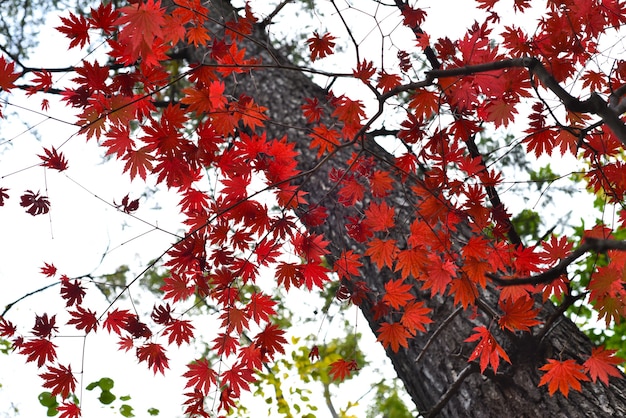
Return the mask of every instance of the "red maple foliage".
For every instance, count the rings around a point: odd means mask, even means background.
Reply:
[[[581,365],[577,364],[575,360],[570,359],[562,361],[552,359],[548,359],[548,363],[541,367],[540,370],[546,371],[539,382],[539,386],[547,384],[550,394],[554,394],[558,389],[567,398],[570,388],[581,392],[581,381],[586,381],[590,379],[583,373],[583,369]]]
[[[46,196],[40,196],[38,191],[36,194],[29,190],[27,190],[21,197],[20,205],[27,208],[26,212],[34,216],[41,214],[45,214],[49,212],[50,208],[50,202]]]
[[[338,301],[364,308],[380,342],[391,354],[415,349],[411,341],[432,330],[430,324],[446,323],[441,302],[461,307],[474,332],[456,339],[477,344],[465,359],[497,374],[501,359],[511,364],[520,333],[531,339],[548,334],[537,329],[559,323],[538,301],[551,299],[565,312],[580,296],[610,325],[621,321],[626,313],[624,242],[610,240],[613,230],[625,227],[626,210],[614,224],[604,221],[575,233],[579,239],[550,233],[530,245],[500,195],[511,183],[496,161],[508,159],[486,137],[517,128],[519,119],[528,116],[521,137],[505,145],[533,157],[578,157],[586,170],[573,176],[599,197],[596,205],[622,207],[626,199],[624,101],[626,66],[620,57],[606,72],[595,59],[601,39],[626,23],[624,6],[615,1],[548,1],[544,16],[533,32],[499,24],[499,0],[479,0],[477,7],[487,13],[458,39],[440,38],[421,30],[429,12],[400,0],[380,7],[394,7],[397,25],[408,29],[415,49],[394,49],[392,63],[366,52],[338,9],[356,53],[346,72],[289,66],[262,42],[254,42],[255,30],[263,34],[270,21],[259,21],[249,3],[227,17],[213,18],[212,4],[195,0],[177,0],[168,8],[158,0],[135,0],[127,2],[102,2],[87,15],[69,13],[55,29],[68,38],[68,48],[84,49],[99,31],[108,39],[107,65],[87,57],[71,70],[73,86],[61,89],[61,101],[76,110],[78,132],[100,144],[103,155],[119,160],[129,180],[170,189],[176,196],[185,229],[160,259],[168,270],[159,289],[162,299],[147,318],[115,299],[100,317],[86,305],[89,280],[61,276],[60,296],[66,305],[67,324],[87,335],[101,326],[116,337],[119,349],[131,352],[157,374],[169,368],[164,339],[172,350],[195,339],[197,330],[182,304],[203,301],[216,309],[219,329],[210,347],[223,363],[219,367],[202,357],[187,366],[185,412],[205,417],[204,399],[216,391],[221,409],[229,409],[254,380],[256,371],[286,352],[286,332],[273,320],[281,303],[260,287],[261,274],[270,269],[279,288],[317,290],[333,285]],[[31,336],[19,336],[13,323],[0,318],[0,337],[12,338],[17,351],[42,368],[45,387],[66,399],[76,388],[71,368],[56,363],[56,315],[37,315]],[[547,384],[549,395],[582,390],[581,382],[621,378],[615,351],[594,347],[581,366],[573,359],[541,359],[539,387]],[[330,86],[323,92],[284,93],[284,103],[269,103],[249,88],[275,67],[351,80],[367,90],[373,101]],[[6,53],[0,56],[0,89],[5,93],[22,87],[28,95],[57,92],[52,70],[24,68]],[[334,54],[339,38],[316,31],[305,36],[312,63]],[[32,216],[50,213],[49,197],[26,189],[19,203]],[[69,169],[65,155],[52,145],[43,148],[40,166],[61,172]],[[355,360],[338,359],[330,364],[329,376],[340,383],[360,367]],[[568,267],[590,250],[602,255],[586,269],[583,280],[568,273]],[[127,215],[137,212],[140,202],[126,194],[115,208]],[[64,417],[80,416],[80,408],[66,400],[58,409]],[[293,125],[277,116],[285,103],[301,120]],[[529,0],[515,0],[513,10],[520,13],[531,7]],[[380,123],[391,107],[400,109],[400,118]],[[40,274],[55,277],[57,268],[46,261]],[[173,63],[183,51],[191,61],[182,66]],[[0,207],[9,197],[7,188],[1,187]],[[321,354],[317,345],[310,350],[311,361]],[[28,86],[17,85],[21,77],[30,78]],[[275,138],[278,127],[290,135]]]
[[[49,366],[47,372],[40,375],[45,381],[43,386],[51,389],[53,395],[60,394],[63,399],[66,399],[69,395],[75,391],[76,385],[76,379],[71,370],[71,366],[66,366],[60,365],[57,367]]]

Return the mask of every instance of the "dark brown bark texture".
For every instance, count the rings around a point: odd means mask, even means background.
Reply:
[[[408,349],[401,348],[397,353],[386,351],[396,371],[421,414],[425,416],[470,417],[626,417],[626,380],[612,378],[609,388],[600,383],[583,383],[583,392],[570,391],[568,399],[558,393],[550,397],[546,386],[537,387],[542,374],[538,369],[550,358],[573,358],[582,363],[591,351],[592,343],[571,321],[562,316],[554,321],[541,340],[528,334],[513,334],[496,333],[496,337],[510,356],[512,365],[503,362],[496,376],[489,369],[483,374],[467,360],[476,343],[463,343],[475,326],[488,325],[491,319],[481,311],[471,320],[472,312],[461,312],[453,316],[455,309],[450,296],[430,298],[430,292],[419,291],[419,284],[414,280],[416,294],[433,310],[431,323],[426,334],[418,334],[410,343]],[[255,70],[250,75],[240,74],[227,80],[227,92],[236,97],[244,93],[269,110],[268,137],[280,138],[286,135],[300,153],[300,170],[307,171],[319,164],[316,151],[309,148],[308,126],[300,110],[305,98],[316,98],[323,103],[327,103],[327,92],[316,84],[304,73],[296,69],[279,51],[274,49],[266,28],[258,25],[251,36],[238,44],[246,49],[248,58],[261,58],[264,65],[275,67]],[[338,203],[335,194],[337,185],[329,179],[330,168],[346,168],[346,162],[352,152],[361,150],[375,158],[381,169],[389,169],[392,157],[369,137],[358,145],[343,149],[309,175],[298,180],[310,203],[326,206],[329,215],[327,221],[313,232],[322,233],[329,242],[334,258],[344,250],[352,249],[363,254],[364,246],[351,239],[346,233],[346,217],[355,215],[358,208],[347,208]],[[399,243],[406,242],[411,221],[416,218],[415,207],[417,199],[406,185],[399,182],[389,199],[395,207],[399,226],[394,232],[394,237]],[[372,301],[384,288],[384,283],[398,274],[386,269],[382,271],[363,260],[362,279],[372,291]],[[218,35],[223,32],[218,23],[234,18],[236,12],[229,3],[213,0],[208,5],[217,24],[212,30]],[[367,301],[360,306],[374,333],[379,328],[371,310],[371,303]],[[187,49],[186,56],[192,62],[206,62],[206,49]],[[497,291],[488,288],[479,297],[495,309],[497,305]],[[554,310],[553,306],[544,304],[543,315],[547,318]],[[417,362],[418,357],[435,331],[437,335]],[[462,242],[467,239],[460,231],[454,239]]]

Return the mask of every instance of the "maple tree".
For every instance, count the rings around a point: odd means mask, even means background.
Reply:
[[[264,19],[251,1],[238,10],[228,2],[142,0],[97,4],[87,14],[65,13],[56,29],[67,38],[69,50],[86,49],[98,35],[107,41],[103,62],[86,56],[67,71],[73,85],[57,88],[50,68],[31,68],[5,47],[0,58],[0,90],[44,97],[55,94],[76,114],[77,135],[120,163],[119,176],[168,189],[177,196],[185,230],[163,254],[133,280],[120,286],[102,310],[87,304],[87,294],[100,289],[91,277],[68,277],[49,259],[38,260],[42,276],[58,282],[65,312],[37,313],[32,328],[10,321],[10,303],[0,319],[0,336],[40,369],[44,387],[63,400],[53,406],[65,417],[80,416],[80,405],[71,398],[77,387],[71,365],[57,355],[59,327],[66,326],[85,334],[104,332],[155,374],[166,374],[175,348],[192,343],[198,332],[188,307],[203,302],[217,310],[219,327],[208,346],[211,355],[188,359],[183,409],[190,417],[227,413],[256,381],[264,367],[287,353],[287,331],[275,322],[279,304],[265,285],[269,269],[272,289],[331,292],[336,304],[358,306],[389,356],[419,412],[425,416],[466,412],[488,417],[515,414],[618,415],[626,409],[626,385],[619,367],[622,361],[609,331],[601,336],[597,347],[566,315],[585,309],[615,331],[625,315],[626,219],[624,170],[626,66],[618,54],[605,53],[603,43],[626,23],[626,8],[618,0],[548,1],[532,29],[503,21],[510,0],[477,0],[480,18],[458,38],[428,34],[429,9],[401,0],[384,5],[397,24],[382,40],[401,34],[404,44],[392,42],[395,56],[381,58],[355,38],[356,24],[348,18],[359,10],[330,1],[343,26],[313,30],[305,36],[305,63],[293,64],[270,40],[272,20],[289,2],[282,2]],[[543,156],[571,162],[570,180],[593,194],[602,217],[593,225],[559,225],[541,236],[508,206],[506,192],[529,159],[539,165]],[[156,263],[167,270],[159,285],[162,299],[147,316],[122,300]],[[57,138],[33,156],[50,175],[73,170],[73,159]],[[18,202],[27,214],[37,217],[54,212],[54,197],[25,185]],[[328,378],[340,382],[360,371],[357,351],[326,362]],[[135,216],[141,205],[127,190],[106,203],[127,216]],[[556,178],[548,168],[531,173],[526,183],[549,184],[540,193],[549,195]],[[325,67],[340,45],[355,54],[341,70]],[[324,363],[322,341],[307,346],[309,361]],[[15,202],[15,188],[0,184],[0,207]],[[518,16],[531,11],[530,1],[513,1]],[[310,73],[332,80],[325,89],[315,85]],[[372,12],[372,21],[384,33],[379,12]],[[350,82],[363,88],[363,95],[353,94]],[[49,100],[42,97],[41,110],[48,111]],[[493,399],[492,393],[506,394],[506,399]],[[505,161],[520,154],[524,161]],[[99,382],[103,393],[111,388]]]

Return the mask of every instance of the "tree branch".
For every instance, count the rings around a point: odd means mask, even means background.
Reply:
[[[568,93],[536,57],[524,57],[522,58],[510,59],[481,64],[445,69],[434,69],[426,73],[427,79],[434,78],[461,76],[509,68],[526,68],[541,81],[546,88],[554,93],[568,110],[579,113],[590,113],[599,116],[605,124],[609,127],[622,143],[626,145],[626,126],[619,116],[622,111],[620,106],[613,106],[614,102],[619,101],[619,96],[626,88],[619,88],[610,98],[611,106],[597,93],[593,92],[588,99],[582,101]]]
[[[586,253],[591,251],[599,253],[603,253],[609,250],[613,250],[626,251],[626,241],[620,241],[607,239],[585,238],[585,242],[568,256],[560,261],[557,265],[542,273],[532,276],[519,278],[505,279],[499,275],[494,273],[488,273],[485,275],[501,286],[511,286],[533,284],[531,285],[549,283],[566,273],[566,268]]]
[[[454,318],[458,314],[463,311],[463,307],[460,306],[454,310],[439,326],[430,337],[424,346],[415,360],[416,364],[420,362],[426,352],[428,348],[435,339],[440,333]]]
[[[470,363],[460,372],[457,378],[441,397],[433,407],[423,415],[426,418],[430,418],[436,416],[443,408],[451,397],[455,393],[466,378],[478,370],[478,366],[474,363]]]

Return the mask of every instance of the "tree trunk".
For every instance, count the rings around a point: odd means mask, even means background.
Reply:
[[[561,315],[540,340],[528,334],[511,335],[498,332],[496,336],[510,356],[512,365],[501,365],[497,376],[487,370],[484,375],[479,373],[478,366],[467,361],[475,343],[463,343],[474,327],[487,324],[491,319],[480,313],[470,320],[471,312],[456,310],[451,297],[430,297],[430,292],[420,291],[415,281],[417,295],[432,309],[432,320],[427,333],[419,334],[410,341],[408,349],[401,348],[396,354],[388,349],[387,354],[421,414],[426,416],[469,417],[591,417],[626,416],[626,380],[611,378],[611,385],[583,383],[583,392],[570,391],[568,399],[558,393],[551,397],[546,387],[537,387],[542,373],[538,370],[549,357],[575,358],[582,362],[580,353],[589,354],[593,344],[570,320]],[[316,151],[310,149],[307,125],[300,109],[306,98],[316,98],[322,103],[327,103],[327,92],[291,64],[273,45],[264,28],[258,25],[251,36],[239,42],[239,47],[246,49],[247,57],[261,58],[263,63],[275,66],[253,71],[252,75],[239,74],[227,80],[227,91],[235,97],[242,93],[249,95],[259,104],[269,109],[268,137],[288,137],[300,153],[300,169],[306,172],[317,165]],[[322,233],[329,242],[333,257],[338,257],[342,250],[351,249],[362,254],[366,248],[345,234],[346,216],[354,216],[354,208],[347,208],[338,203],[335,194],[336,185],[329,178],[330,168],[345,168],[349,155],[358,148],[346,148],[337,153],[309,176],[300,179],[300,185],[307,194],[307,201],[325,206],[329,215],[327,221],[313,232]],[[415,218],[414,205],[417,199],[408,188],[398,186],[389,198],[396,208],[397,218],[407,221],[393,231],[398,242],[407,242],[409,221]],[[386,281],[397,275],[388,269],[381,271],[364,259],[361,271],[363,279],[374,294],[383,289]],[[388,170],[393,158],[369,137],[363,144],[365,152],[375,157],[381,168]],[[228,2],[212,0],[208,6],[218,23],[232,18],[236,12]],[[368,301],[359,306],[374,332],[379,328]],[[482,292],[480,299],[496,307],[497,293],[491,288]],[[191,61],[202,62],[206,55],[203,49],[190,50],[186,54]],[[543,305],[543,316],[547,317],[555,310],[552,305]],[[426,349],[426,344],[435,332],[439,332]],[[221,28],[213,28],[214,33],[222,33]]]

